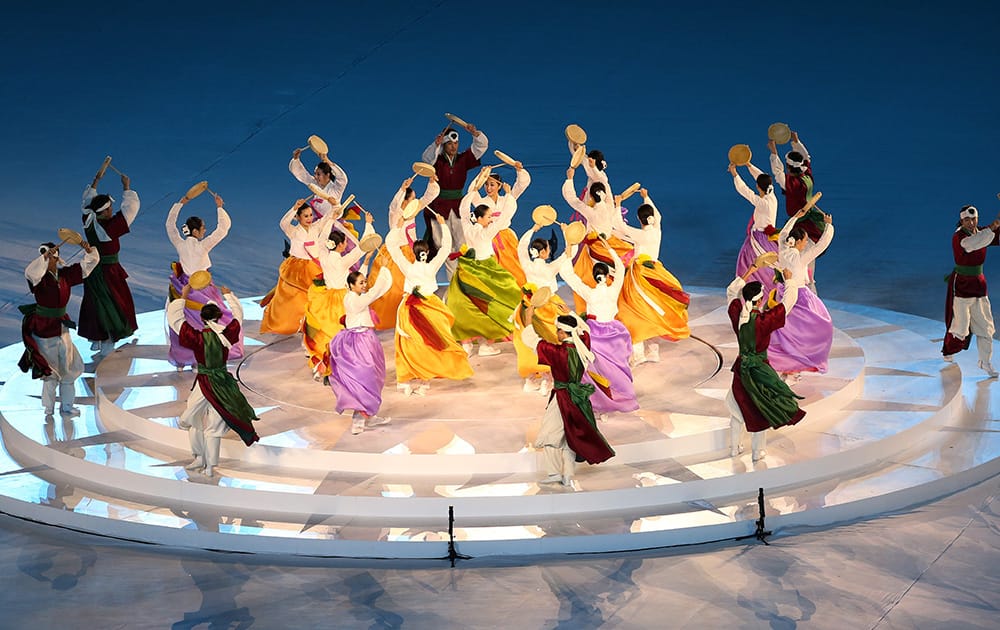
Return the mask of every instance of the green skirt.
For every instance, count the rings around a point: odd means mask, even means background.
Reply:
[[[508,337],[513,330],[512,313],[521,300],[521,290],[513,276],[498,264],[494,258],[476,261],[471,251],[458,258],[458,263],[447,292],[447,305],[455,317],[452,332],[456,340],[462,341],[478,337],[490,340],[499,340]]]

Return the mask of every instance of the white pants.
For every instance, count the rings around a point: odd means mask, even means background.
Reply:
[[[436,245],[442,243],[442,229],[449,229],[452,239],[452,244],[451,253],[457,252],[464,242],[464,233],[462,229],[460,212],[455,209],[446,219],[445,224],[439,224],[436,219],[431,222],[432,237]],[[457,266],[457,260],[448,259],[445,263],[445,267],[448,281],[450,280],[454,273]]]
[[[553,397],[547,406],[543,415],[540,429],[535,441],[535,448],[542,448],[548,476],[570,477],[574,474],[576,455],[567,445],[562,417],[555,397]]]
[[[188,431],[192,455],[196,458],[200,457],[207,467],[212,468],[218,464],[221,437],[228,431],[228,427],[220,415],[204,396],[199,385],[195,384],[187,403],[187,407],[178,420],[178,426]]]
[[[59,337],[41,338],[33,335],[33,339],[39,347],[40,353],[48,363],[52,371],[51,375],[43,378],[42,401],[45,412],[49,414],[54,413],[57,385],[62,410],[68,410],[72,407],[75,400],[75,381],[82,374],[84,366],[82,359],[71,340],[68,329],[63,326],[63,333]]]
[[[992,356],[992,339],[995,329],[990,302],[987,296],[976,298],[953,297],[953,319],[948,332],[958,339],[965,339],[970,333],[976,335],[979,361],[989,363]]]

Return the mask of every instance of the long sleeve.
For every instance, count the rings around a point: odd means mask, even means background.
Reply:
[[[88,184],[85,189],[82,196],[81,209],[83,213],[89,212],[87,208],[93,198],[97,196],[97,190],[92,186]]]
[[[389,226],[395,226],[398,218],[400,217],[402,203],[405,196],[406,187],[401,186],[394,195],[390,202],[388,211],[389,217]]]
[[[423,151],[421,158],[423,162],[433,165],[441,151],[441,146],[433,142]]]
[[[732,282],[727,286],[727,303],[731,303],[735,299],[739,298],[743,288],[746,284],[746,282],[741,276],[736,276]]]
[[[436,271],[442,266],[443,266],[452,249],[452,236],[450,230],[444,228],[441,232],[441,244],[435,256],[430,262],[431,267]]]
[[[301,183],[305,185],[313,184],[317,183],[313,175],[308,172],[300,160],[296,158],[292,158],[289,163],[289,170],[294,177]]]
[[[424,194],[419,200],[420,206],[420,210],[422,210],[429,206],[440,194],[440,185],[435,181],[428,181],[428,184]]]
[[[344,201],[344,193],[348,184],[348,176],[341,166],[335,162],[329,161],[333,176],[329,192],[330,195],[334,197],[339,201]]]
[[[771,153],[769,158],[773,176],[775,181],[783,191],[786,187],[786,181],[784,167],[780,157],[779,157],[777,153]]]
[[[510,195],[516,200],[527,188],[530,185],[531,179],[530,175],[526,169],[523,168],[516,171],[516,177],[514,185],[511,190]]]
[[[567,285],[577,294],[584,298],[585,301],[589,301],[592,289],[584,283],[575,272],[569,259],[565,259],[559,269],[559,275],[562,276]]]
[[[24,273],[26,279],[32,287],[38,284],[44,276],[47,270],[47,261],[43,255],[39,255],[28,264]]]
[[[739,194],[752,204],[754,204],[754,197],[757,195],[746,185],[741,176],[738,173],[733,176],[734,187]]]
[[[177,228],[177,221],[180,210],[183,206],[182,202],[177,202],[169,209],[165,225],[167,236],[171,243],[179,252],[183,239]]]
[[[136,217],[140,207],[140,201],[136,192],[130,189],[123,192],[121,205],[120,207],[127,224],[130,226]]]
[[[541,339],[534,330],[534,326],[525,326],[521,332],[521,340],[526,346],[534,352],[537,352],[537,347]]]
[[[470,242],[470,237],[471,219],[467,212],[473,193],[468,193],[461,200],[458,210],[459,222],[462,229],[464,243],[467,244]]]
[[[166,320],[171,330],[178,334],[180,333],[180,329],[185,320],[184,308],[186,300],[181,298],[170,301],[166,310]]]
[[[82,277],[84,278],[88,277],[93,270],[96,269],[100,261],[100,254],[97,248],[93,247],[90,252],[84,252],[84,256],[80,264],[81,264]]]
[[[750,173],[752,179],[755,181],[763,172],[751,162],[748,162],[747,167]]]
[[[531,261],[529,253],[530,243],[533,240],[535,232],[532,230],[528,230],[519,240],[517,250],[519,260],[522,267],[528,265]]]
[[[231,220],[228,214],[223,207],[217,207],[217,226],[215,230],[201,241],[206,253],[215,247],[218,243],[222,241],[228,233],[231,227]]]
[[[390,270],[386,267],[382,267],[379,271],[379,273],[374,284],[367,292],[360,296],[360,301],[363,306],[368,306],[376,300],[388,292],[392,285],[392,276]]]
[[[573,180],[567,178],[564,183],[562,189],[562,193],[565,201],[576,211],[583,215],[589,224],[593,222],[594,218],[591,208],[576,196],[575,188],[573,184]]]
[[[392,260],[404,275],[405,277],[409,271],[411,264],[402,253],[401,247],[405,241],[403,228],[394,228],[386,235],[385,242],[386,250]],[[442,247],[442,250],[446,248]]]
[[[231,292],[223,293],[223,298],[233,315],[233,318],[242,325],[244,314],[242,305],[237,297]]]
[[[976,250],[981,249],[990,245],[997,234],[992,229],[980,229],[974,234],[967,236],[960,241],[961,246],[966,253],[970,253]]]
[[[298,209],[297,205],[293,205],[285,214],[279,222],[279,227],[288,239],[293,239],[295,235],[295,229],[292,223]]]
[[[588,179],[588,182],[599,182],[604,184],[609,195],[611,195],[611,190],[609,180],[606,171],[601,170],[590,164],[589,160],[585,158],[581,165],[583,167]]]
[[[802,264],[807,265],[814,260],[827,249],[831,242],[834,235],[834,227],[832,223],[827,224],[819,240],[815,244],[809,243],[804,252],[801,253]]]
[[[622,289],[625,279],[625,267],[623,261],[612,247],[608,247],[608,251],[614,262],[614,277],[610,288],[616,300]]]
[[[357,246],[342,256],[342,267],[345,271],[351,267],[357,262],[363,258],[366,252],[362,251],[360,246]],[[361,237],[362,239],[373,232],[372,224],[366,222]],[[357,245],[361,242],[352,235],[349,230],[344,230],[345,236],[349,238]]]
[[[476,159],[479,160],[486,152],[488,148],[488,140],[487,135],[480,131],[478,136],[474,136],[472,140],[471,150]]]
[[[802,154],[805,162],[811,162],[811,157],[808,151],[804,145],[801,141],[792,141],[791,146],[792,150],[796,151]]]
[[[785,240],[789,237],[790,233],[798,221],[798,217],[793,215],[785,224],[781,230],[779,237],[779,243],[782,247],[785,246]]]

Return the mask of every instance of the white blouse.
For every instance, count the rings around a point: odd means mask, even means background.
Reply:
[[[776,218],[778,202],[773,190],[762,197],[744,183],[743,179],[738,174],[734,176],[734,185],[738,193],[754,206],[752,230],[757,231],[762,231],[768,226],[775,226]],[[751,163],[747,167],[755,180],[762,172]]]
[[[576,275],[570,258],[564,258],[559,273],[574,292],[581,296],[586,302],[588,315],[593,315],[598,322],[609,322],[615,319],[618,312],[618,297],[623,286],[625,277],[625,268],[620,258],[613,249],[609,247],[609,251],[614,261],[614,275],[611,285],[600,284],[592,288],[588,286]]]
[[[652,222],[640,228],[631,227],[623,223],[618,230],[622,237],[634,245],[635,256],[647,255],[654,260],[658,260],[662,236],[661,215],[649,196],[643,196],[643,204],[649,204],[653,209]]]
[[[374,323],[371,316],[370,305],[391,289],[392,281],[391,271],[384,266],[380,271],[375,283],[365,293],[359,294],[349,290],[344,298],[345,324],[345,329],[363,328],[374,328]]]
[[[436,255],[433,259],[423,262],[418,260],[411,263],[402,253],[402,247],[404,243],[403,234],[401,228],[393,228],[386,237],[386,248],[393,261],[405,276],[403,292],[411,295],[416,288],[420,294],[425,296],[433,294],[437,287],[437,273],[446,260],[451,250],[452,238],[449,230],[442,230],[441,238],[442,242]]]
[[[185,237],[177,227],[178,215],[184,204],[178,202],[173,205],[168,213],[166,224],[167,235],[177,252],[179,261],[184,272],[189,275],[197,271],[209,270],[211,266],[209,252],[227,235],[231,225],[231,220],[227,212],[221,207],[217,207],[217,227],[213,232],[200,240],[192,236]]]
[[[335,198],[338,202],[342,202],[348,181],[346,173],[338,164],[331,162],[331,169],[333,173],[333,177],[323,189],[325,194]],[[307,170],[299,159],[292,158],[289,163],[289,170],[296,179],[307,186],[311,184],[318,185],[314,175]],[[336,219],[340,217],[342,210],[340,206],[334,207],[324,199],[320,198],[316,205],[317,208],[324,217],[328,214],[336,214]]]

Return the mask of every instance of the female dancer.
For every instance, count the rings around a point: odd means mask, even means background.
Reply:
[[[392,260],[405,276],[404,293],[398,309],[395,332],[395,361],[397,385],[407,396],[413,393],[424,396],[430,387],[430,381],[435,378],[462,380],[473,375],[467,353],[455,340],[451,331],[455,318],[442,301],[433,293],[437,286],[436,276],[451,251],[451,233],[443,226],[445,219],[439,215],[435,218],[442,226],[441,236],[442,240],[436,256],[428,261],[429,244],[421,239],[414,242],[412,249],[415,260],[411,262],[405,256],[404,220],[399,216],[395,228],[386,236],[386,244]]]
[[[521,333],[527,327],[526,319],[532,293],[544,287],[550,288],[551,296],[546,304],[534,309],[530,325],[543,339],[551,343],[556,343],[556,317],[570,312],[565,303],[556,293],[558,289],[557,276],[560,267],[565,261],[573,259],[570,247],[558,261],[549,262],[554,244],[534,236],[541,226],[536,224],[523,235],[518,244],[518,255],[527,280],[523,290],[523,299],[514,312],[514,330],[513,341],[517,357],[518,372],[524,379],[523,391],[547,395],[552,387],[550,366],[540,364],[535,349],[524,343]]]
[[[772,240],[772,236],[776,234],[775,222],[778,202],[774,192],[771,176],[763,173],[750,162],[747,166],[751,175],[755,178],[756,192],[750,190],[738,173],[735,164],[729,163],[728,170],[733,178],[734,185],[738,193],[753,205],[754,209],[751,219],[747,227],[747,235],[738,255],[736,266],[736,273],[741,276],[760,254],[767,252],[777,252],[779,248],[776,240]],[[761,282],[767,292],[776,287],[773,270],[766,267],[754,273],[750,280]]]
[[[348,409],[353,410],[351,432],[355,435],[362,433],[366,428],[389,423],[390,418],[376,416],[381,404],[386,373],[384,352],[378,338],[373,329],[370,304],[387,291],[392,281],[391,273],[383,267],[370,291],[366,277],[361,271],[352,271],[346,279],[350,289],[344,298],[345,328],[338,332],[329,345],[331,375],[329,381],[336,398],[336,412],[341,413]]]
[[[315,254],[317,241],[325,242],[331,224],[340,207],[315,221],[313,207],[303,199],[299,199],[280,220],[279,226],[291,243],[288,257],[281,263],[277,285],[259,302],[265,307],[259,332],[289,335],[299,331],[307,304],[307,292],[314,280],[322,271]]]
[[[612,247],[627,264],[631,262],[634,250],[630,244],[612,234],[621,232],[621,228],[624,224],[619,210],[604,183],[596,182],[589,187],[589,195],[593,207],[577,198],[573,182],[574,168],[569,168],[566,173],[567,177],[562,189],[564,200],[586,220],[588,233],[581,246],[574,265],[574,271],[586,286],[593,287],[593,267],[596,262],[602,262],[607,266],[613,263],[607,247]],[[578,293],[574,297],[576,311],[584,311],[586,301]]]
[[[627,328],[615,318],[618,311],[618,298],[625,281],[625,265],[613,248],[604,240],[604,245],[614,263],[614,274],[609,285],[609,267],[603,262],[595,263],[592,270],[595,287],[589,287],[579,278],[567,262],[562,265],[560,274],[573,290],[585,300],[592,349],[595,355],[594,370],[609,382],[607,388],[598,386],[591,398],[594,411],[604,417],[611,412],[630,412],[639,408],[634,389],[632,375],[628,360],[633,344]],[[588,374],[586,381],[601,386]]]
[[[516,179],[513,187],[503,182],[500,174],[491,172],[484,184],[486,196],[480,196],[478,190],[474,188],[476,179],[471,183],[468,192],[472,195],[469,202],[471,206],[487,205],[495,218],[509,225],[517,209],[517,200],[530,184],[531,178],[520,162],[515,162]],[[525,274],[518,259],[516,234],[507,227],[500,230],[491,243],[498,263],[512,275],[519,286],[525,284]],[[505,194],[500,196],[501,188]]]
[[[821,300],[809,287],[809,264],[829,246],[834,234],[831,215],[824,214],[825,228],[818,242],[812,243],[804,229],[796,224],[808,211],[808,205],[795,213],[782,230],[780,237],[779,265],[785,277],[784,289],[780,298],[785,307],[786,321],[784,326],[772,334],[768,355],[770,363],[775,370],[796,379],[802,371],[826,372],[833,336],[832,318]]]
[[[510,214],[504,213],[495,221],[490,205],[483,204],[476,206],[470,218],[465,213],[475,192],[471,191],[462,198],[459,209],[463,216],[461,223],[465,242],[465,251],[458,259],[457,267],[448,288],[447,305],[456,318],[452,330],[454,337],[461,342],[467,353],[471,355],[473,339],[483,339],[478,350],[479,357],[498,355],[501,351],[493,346],[493,342],[507,337],[512,331],[511,315],[520,298],[520,290],[513,276],[499,265],[493,253],[492,242],[500,230],[509,227]]]
[[[185,195],[169,210],[166,222],[167,236],[177,251],[178,261],[173,263],[168,292],[168,302],[179,298],[191,275],[198,271],[207,271],[211,268],[210,251],[226,237],[231,226],[231,221],[220,196],[214,195],[217,211],[217,228],[206,236],[207,230],[204,220],[196,216],[189,217],[178,232],[177,221],[180,209],[191,200]],[[202,326],[201,308],[210,302],[219,306],[222,312],[219,321],[222,326],[227,326],[234,316],[214,282],[202,289],[191,289],[184,307],[185,320],[193,327]],[[168,326],[169,334],[168,361],[180,370],[187,366],[194,367],[197,363],[193,350],[180,344],[178,334]],[[229,360],[242,358],[244,354],[242,329],[240,329],[239,338],[229,349],[228,356]]]
[[[364,252],[357,246],[358,242],[350,231],[339,226],[331,231],[325,245],[317,249],[317,259],[322,270],[321,277],[314,279],[307,293],[307,301],[303,325],[303,345],[306,350],[308,362],[315,380],[321,381],[330,376],[329,353],[329,341],[344,327],[340,320],[344,314],[344,299],[348,291],[346,279],[353,266],[364,256]],[[363,237],[372,232],[372,214],[365,212],[366,224]],[[349,241],[355,245],[351,250],[346,249]]]
[[[348,181],[346,173],[340,166],[330,160],[325,153],[320,155],[320,161],[315,168],[311,176],[300,160],[302,149],[294,149],[292,158],[289,163],[289,170],[296,179],[307,186],[312,183],[322,189],[326,195],[335,199],[339,202],[343,201],[343,197]],[[310,203],[321,218],[331,213],[337,215],[333,218],[340,218],[343,209],[332,205],[328,200],[318,196],[312,196]]]
[[[653,340],[661,336],[671,341],[676,341],[690,336],[687,311],[690,298],[674,275],[664,268],[658,259],[661,240],[661,215],[649,197],[647,189],[643,188],[639,190],[644,203],[636,210],[642,229],[622,225],[621,230],[626,239],[634,244],[636,257],[628,268],[624,285],[618,301],[618,319],[627,327],[632,339],[632,364],[637,365],[647,361],[658,362],[660,346]]]
[[[417,238],[415,222],[416,216],[438,196],[440,189],[436,176],[431,176],[423,196],[417,199],[415,191],[411,187],[414,177],[411,176],[404,181],[389,204],[389,226],[396,226],[402,218],[404,205],[416,204],[404,226],[405,242],[402,246],[402,254],[407,261],[412,263],[414,259],[412,247]],[[395,328],[398,307],[403,296],[405,279],[403,273],[393,260],[388,243],[384,243],[373,260],[368,281],[373,282],[382,266],[389,268],[393,278],[392,286],[387,293],[372,304],[376,317],[375,330],[385,330]],[[429,284],[423,288],[425,292],[432,293],[436,289],[436,283],[432,289]]]

